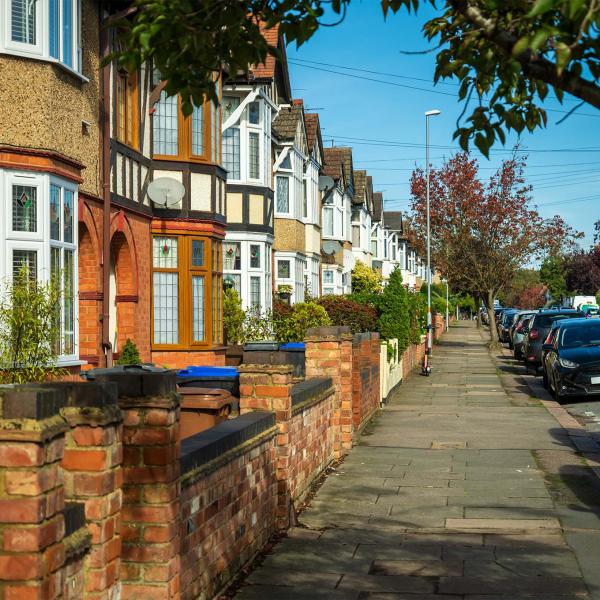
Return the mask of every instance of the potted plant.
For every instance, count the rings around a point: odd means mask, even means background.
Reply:
[[[293,290],[292,286],[289,284],[280,284],[277,288],[277,293],[280,300],[282,302],[289,305],[290,303],[291,297]]]

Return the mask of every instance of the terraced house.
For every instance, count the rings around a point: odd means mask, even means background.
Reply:
[[[0,244],[3,250],[0,261],[0,281],[10,278],[24,265],[29,268],[30,275],[39,281],[59,280],[62,291],[60,310],[61,335],[59,365],[77,369],[84,354],[100,354],[97,332],[101,310],[78,298],[79,294],[86,291],[90,274],[98,272],[99,255],[90,263],[86,254],[78,256],[78,246],[86,247],[88,238],[85,217],[89,206],[101,206],[102,184],[102,161],[98,150],[103,139],[99,119],[101,84],[99,68],[100,40],[98,4],[91,0],[36,0],[14,0],[0,3],[0,192]]]
[[[224,269],[225,285],[235,288],[241,299],[244,309],[263,311],[271,308],[273,293],[272,270],[273,266],[274,218],[273,145],[272,128],[281,104],[289,104],[291,97],[289,78],[286,61],[269,56],[265,64],[252,67],[246,72],[228,75],[223,92],[223,167],[227,170],[226,205],[227,230],[224,248]],[[285,44],[276,27],[263,33],[271,44],[278,48],[285,58]]]
[[[354,194],[354,177],[351,148],[344,147],[324,148],[324,164],[323,173],[334,180],[334,187],[323,196],[322,219],[322,253],[323,258],[322,279],[322,287],[324,295],[332,294],[336,295],[349,293],[351,289],[351,273],[355,260],[352,250],[351,215],[351,205]]]

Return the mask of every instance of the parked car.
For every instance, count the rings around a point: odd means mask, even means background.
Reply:
[[[586,318],[600,318],[600,307],[596,304],[583,304],[580,309],[584,314]]]
[[[513,339],[515,330],[517,325],[522,319],[526,315],[532,315],[535,311],[525,310],[520,310],[513,314],[511,323],[509,327],[508,333],[509,341],[508,339],[509,347],[512,351],[513,348]]]
[[[567,396],[588,395],[600,395],[600,321],[582,318],[562,320],[559,325],[553,329],[544,344],[543,380],[545,387],[552,391],[557,402],[563,402]]]
[[[509,342],[509,330],[512,325],[513,317],[519,312],[518,309],[506,309],[502,314],[498,327],[499,340],[504,343]]]
[[[527,332],[530,321],[536,313],[534,312],[522,312],[517,317],[512,329],[512,344],[513,354],[516,359],[522,358],[522,348],[524,337]]]
[[[560,310],[550,309],[541,309],[533,317],[530,321],[527,334],[525,334],[522,347],[522,353],[525,364],[528,371],[532,371],[536,374],[541,365],[542,351],[543,344],[546,339],[554,321],[577,318],[581,318],[584,315],[579,311],[571,309],[564,309]]]

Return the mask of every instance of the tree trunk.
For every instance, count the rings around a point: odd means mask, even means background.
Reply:
[[[476,313],[477,317],[476,321],[477,325],[477,328],[481,328],[482,326],[481,312],[480,310],[481,302],[481,298],[477,295],[475,296],[476,306]]]
[[[490,327],[490,334],[492,342],[498,342],[498,333],[496,323],[494,308],[494,292],[491,290],[488,291],[487,305]]]

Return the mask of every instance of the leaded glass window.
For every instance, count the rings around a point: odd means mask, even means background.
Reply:
[[[260,277],[250,277],[250,304],[252,309],[257,310],[261,309],[261,281]]]
[[[192,154],[199,156],[204,155],[204,106],[198,107],[194,106],[192,114]]]
[[[192,266],[197,267],[204,267],[204,241],[200,240],[192,240]]]
[[[192,289],[193,333],[193,341],[204,341],[205,337],[204,302],[204,286],[205,278],[202,276],[192,276]]]
[[[260,253],[261,255],[261,246],[252,244],[250,246],[250,268],[260,268],[261,260]]]
[[[291,275],[290,260],[278,260],[278,266],[277,277],[280,279],[289,279]]]
[[[178,286],[178,273],[164,272],[154,272],[153,276],[154,300],[154,344],[177,344],[179,340],[179,309]]]
[[[259,179],[260,175],[260,152],[259,147],[260,143],[260,134],[255,132],[250,132],[248,140],[248,160],[249,178],[254,179]]]
[[[37,280],[38,268],[38,260],[37,251],[33,250],[21,250],[15,249],[13,252],[13,261],[12,265],[13,277],[19,277],[21,273],[21,269],[23,268],[27,269],[29,279],[33,281]]]
[[[37,232],[37,188],[33,186],[17,185],[12,185],[12,229],[16,232]]]
[[[224,242],[224,270],[231,271],[237,271],[241,270],[241,246],[240,242]]]
[[[52,240],[59,241],[61,232],[60,230],[61,224],[61,188],[55,184],[51,184],[50,189],[50,237]]]
[[[153,118],[153,153],[159,155],[169,155],[176,156],[178,153],[178,96],[173,96],[169,97],[165,91],[163,91],[159,100],[155,106],[155,112]]]
[[[231,180],[239,180],[241,176],[240,169],[240,131],[238,127],[233,127],[226,130],[223,134],[223,166],[227,171],[227,177]]]
[[[287,177],[277,176],[276,181],[277,212],[284,213],[290,213],[289,194],[289,178]]]
[[[156,268],[177,268],[178,264],[178,242],[177,238],[171,237],[153,237],[153,266]]]

